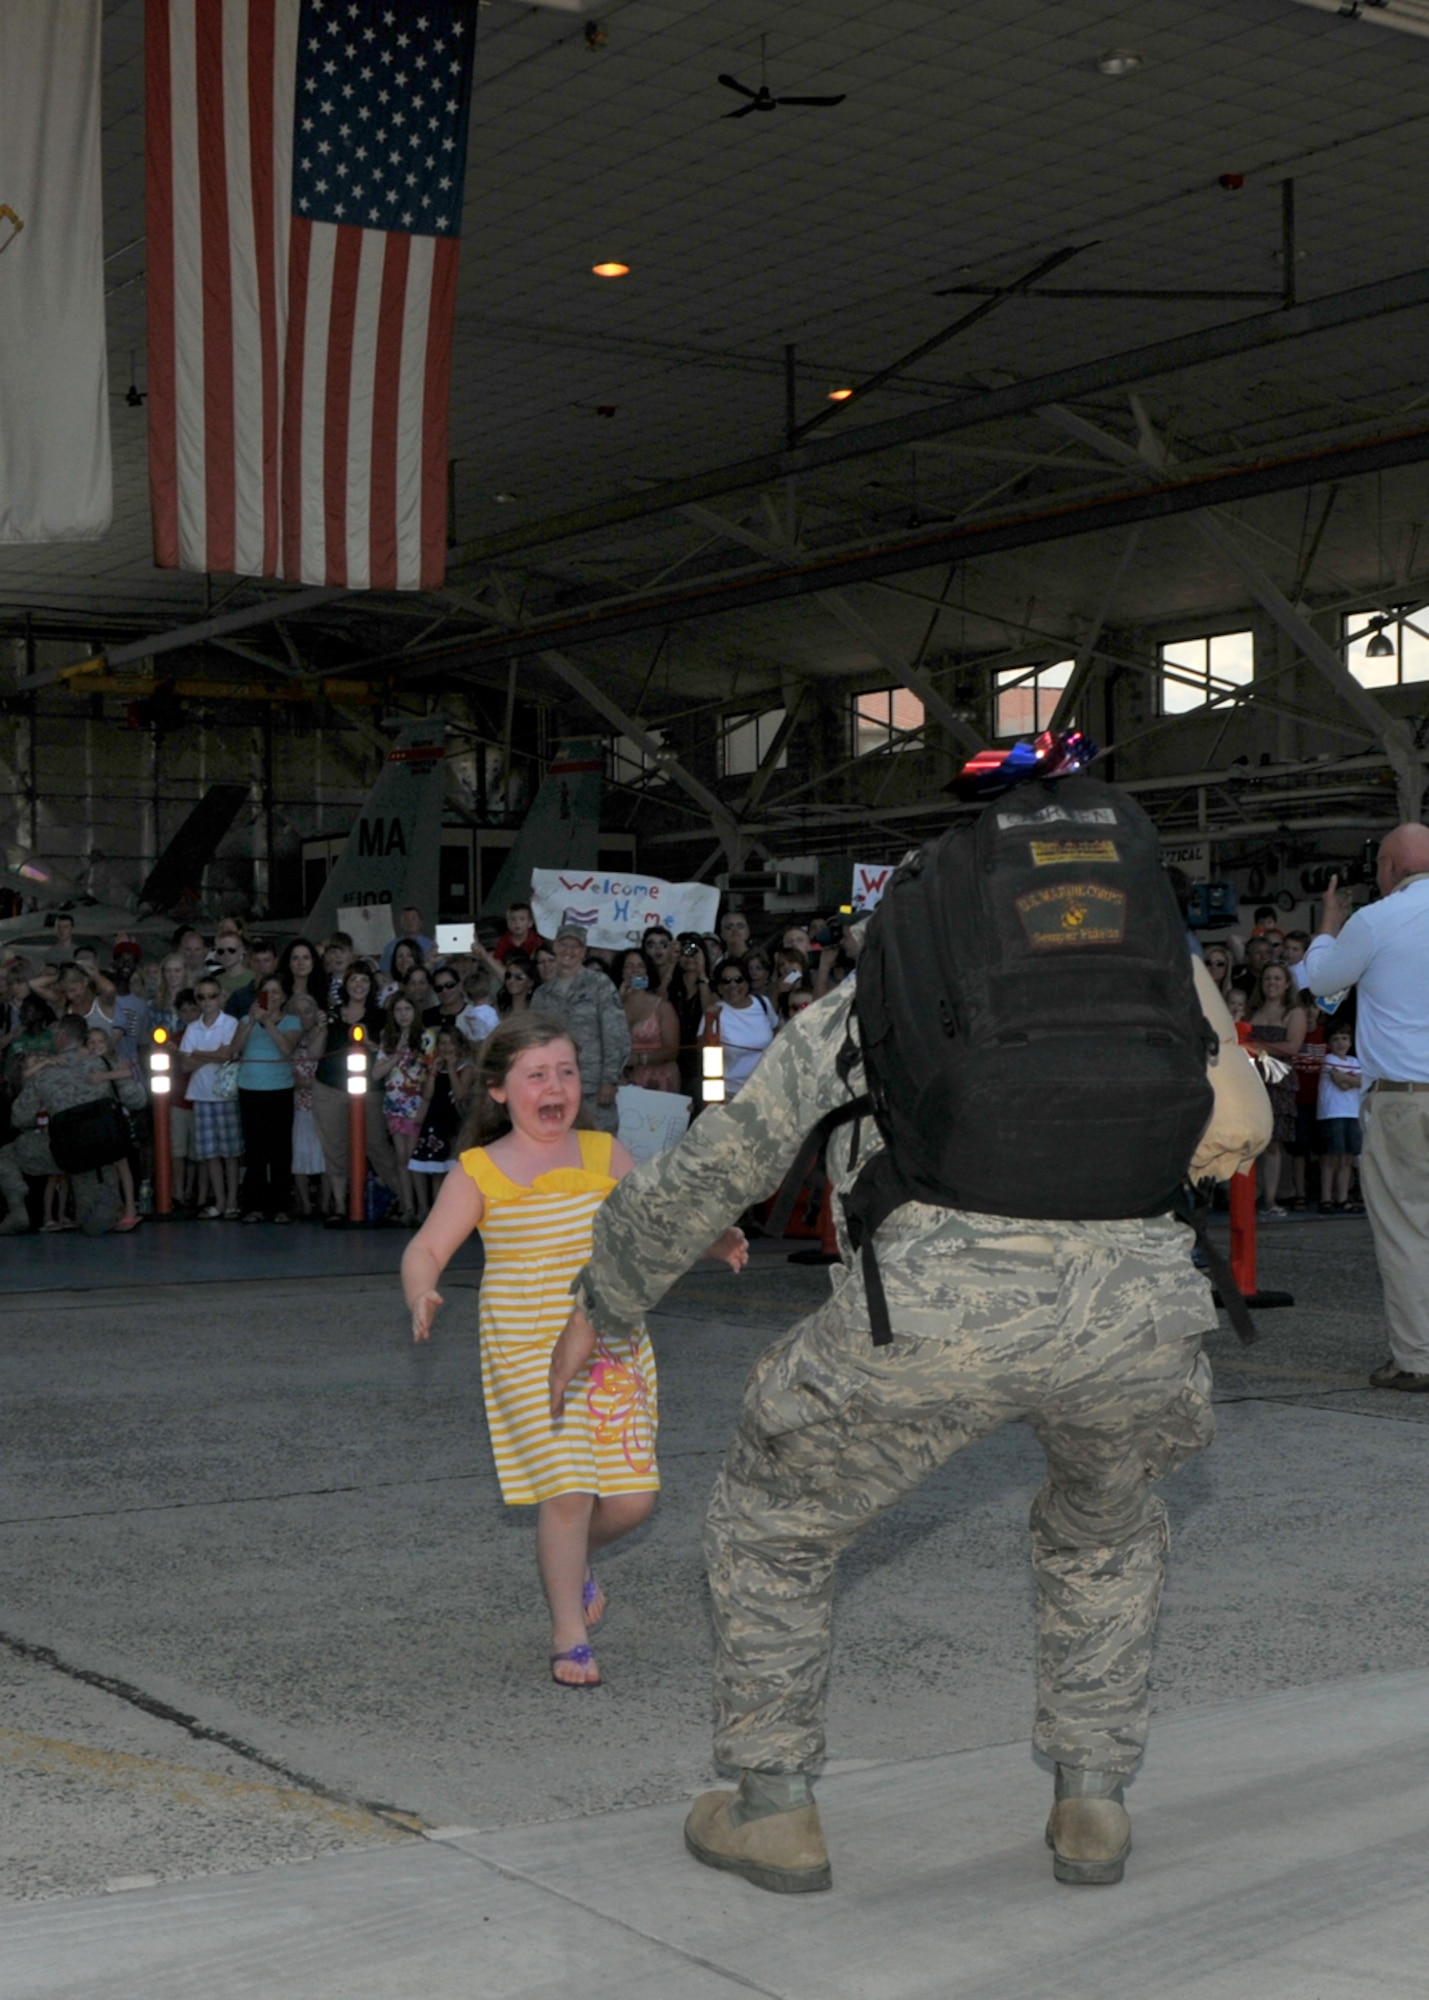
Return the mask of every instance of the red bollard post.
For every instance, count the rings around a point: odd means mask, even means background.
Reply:
[[[171,1125],[172,1053],[168,1047],[169,1037],[166,1029],[158,1028],[154,1032],[149,1061],[154,1150],[154,1212],[156,1216],[170,1217],[173,1211],[172,1188],[172,1146]]]
[[[349,1050],[347,1060],[347,1087],[349,1095],[349,1191],[348,1218],[351,1225],[362,1225],[365,1220],[365,1187],[367,1168],[365,1127],[368,1059],[365,1047],[356,1046]],[[359,1026],[352,1031],[354,1044],[363,1044],[365,1031]]]

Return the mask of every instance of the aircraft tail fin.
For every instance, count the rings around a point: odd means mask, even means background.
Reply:
[[[599,839],[605,758],[600,744],[586,737],[562,741],[509,853],[483,903],[480,915],[501,917],[511,900],[529,898],[532,869],[593,865]]]
[[[404,723],[305,924],[308,935],[318,940],[338,926],[339,909],[370,904],[415,905],[429,922],[436,920],[441,832],[445,800],[445,717],[436,715]]]

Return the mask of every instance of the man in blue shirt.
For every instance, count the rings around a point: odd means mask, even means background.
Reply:
[[[1396,828],[1381,844],[1376,868],[1381,900],[1355,912],[1333,877],[1325,898],[1320,927],[1296,975],[1314,994],[1329,996],[1356,985],[1356,1042],[1366,1084],[1360,1115],[1364,1138],[1359,1170],[1382,1282],[1392,1354],[1368,1379],[1375,1388],[1429,1393],[1429,827],[1412,822]]]

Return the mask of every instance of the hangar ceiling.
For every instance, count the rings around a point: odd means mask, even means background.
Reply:
[[[143,0],[105,6],[104,153],[115,526],[102,544],[0,550],[0,618],[126,666],[149,658],[145,640],[225,617],[223,672],[279,678],[306,666],[436,698],[462,687],[506,688],[518,629],[520,689],[604,729],[631,715],[650,728],[696,704],[788,699],[803,681],[871,685],[918,661],[955,737],[979,732],[954,690],[965,668],[1072,653],[1107,632],[1233,622],[1251,604],[1243,565],[1166,507],[1217,498],[1217,518],[1288,603],[1317,616],[1429,595],[1429,257],[1421,195],[1429,162],[1429,40],[1287,0],[792,0],[612,0],[581,15],[496,0],[481,10],[452,401],[449,588],[423,597],[341,596],[151,567],[143,411],[125,396],[144,387]],[[842,105],[731,119],[721,71],[758,85],[762,59],[774,92],[845,94]],[[1080,369],[1073,396],[1022,393]],[[616,282],[591,275],[608,258],[631,268]],[[696,475],[738,469],[691,498]],[[828,396],[888,375],[841,406]]]

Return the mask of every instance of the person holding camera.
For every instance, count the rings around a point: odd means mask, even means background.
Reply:
[[[1354,984],[1357,990],[1355,1037],[1366,1086],[1359,1113],[1364,1136],[1359,1176],[1382,1282],[1391,1353],[1367,1378],[1374,1388],[1429,1393],[1429,979],[1429,827],[1409,822],[1393,830],[1380,845],[1375,871],[1381,900],[1355,911],[1333,875],[1324,898],[1319,929],[1297,971],[1313,993],[1328,997]]]
[[[681,1092],[699,1104],[702,1096],[699,1045],[705,1016],[715,1005],[705,945],[699,933],[683,932],[676,939],[675,969],[670,980],[666,995],[676,1014],[680,1029],[679,1086]]]

